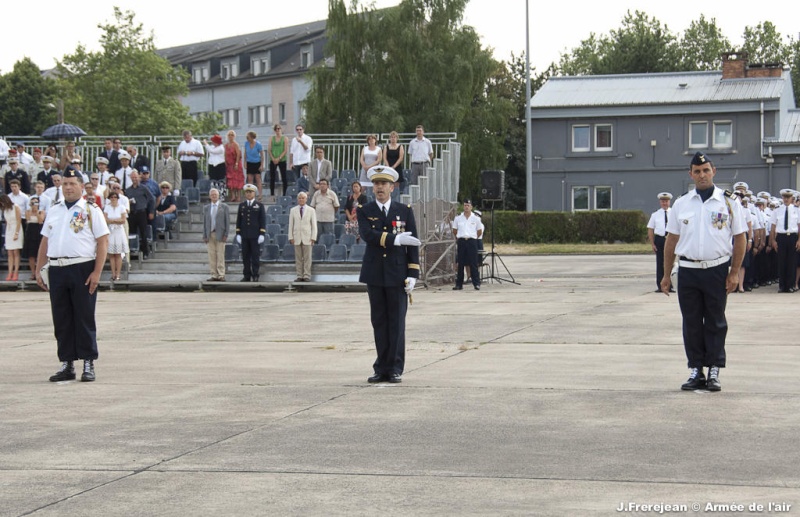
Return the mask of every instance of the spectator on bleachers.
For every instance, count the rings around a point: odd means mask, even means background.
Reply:
[[[244,173],[242,161],[242,153],[241,148],[235,140],[236,134],[233,130],[229,130],[227,134],[228,141],[225,145],[226,181],[231,198],[230,202],[237,203],[241,202],[242,196],[242,189],[244,185]]]
[[[10,191],[8,195],[13,203],[18,206],[21,214],[23,231],[26,225],[26,213],[28,208],[29,196],[21,191],[21,184],[19,180],[13,179],[10,183]]]
[[[219,182],[226,178],[225,155],[225,148],[222,144],[222,137],[215,133],[211,138],[211,145],[205,139],[201,142],[205,148],[207,153],[208,175],[210,180]]]
[[[104,187],[107,185],[109,178],[113,175],[108,170],[108,159],[99,155],[95,160],[96,167],[99,180],[99,185]]]
[[[370,184],[367,174],[367,171],[373,167],[382,164],[382,152],[381,147],[377,145],[377,135],[371,134],[366,137],[367,145],[362,148],[360,156],[361,173],[359,179],[363,184]]]
[[[289,225],[288,229],[289,241],[295,248],[296,281],[310,281],[311,277],[312,254],[313,246],[317,240],[317,222],[314,208],[306,205],[308,196],[307,192],[300,192],[297,196],[298,204],[290,209]]]
[[[121,205],[120,201],[119,186],[111,191],[108,197],[108,202],[104,208],[104,212],[110,232],[108,242],[108,255],[111,268],[111,280],[120,280],[121,276],[122,260],[122,255],[129,253],[128,238],[125,229],[125,225],[127,218],[127,210]]]
[[[383,163],[389,167],[393,168],[398,174],[398,182],[396,182],[395,187],[398,191],[402,191],[403,185],[405,181],[404,177],[402,173],[405,154],[404,146],[398,142],[399,136],[396,131],[391,131],[389,142],[385,148],[383,159]]]
[[[27,253],[30,271],[33,272],[35,268],[39,245],[41,240],[40,232],[46,215],[46,209],[48,205],[48,199],[42,195],[44,191],[44,183],[38,180],[35,184],[35,192],[29,199],[26,217],[27,221],[27,225],[24,232],[24,239],[23,248]]]
[[[151,178],[150,167],[146,165],[137,170],[140,174],[140,184],[148,189],[151,193],[156,198],[161,195],[160,185]]]
[[[180,191],[182,179],[182,173],[181,166],[178,160],[174,159],[171,155],[171,147],[168,145],[161,146],[162,158],[156,161],[154,168],[154,180],[159,183],[166,181],[175,187],[173,193],[176,196],[180,195]]]
[[[108,188],[104,185],[100,184],[100,174],[97,172],[92,172],[90,175],[90,181],[93,187],[94,192],[98,195],[104,200],[107,198],[105,193]],[[102,203],[104,204],[100,206],[102,206],[106,203]]]
[[[30,193],[31,189],[30,177],[24,169],[19,167],[19,159],[15,156],[8,159],[8,168],[4,178],[4,192],[8,193],[11,192],[11,181],[17,180],[23,193],[27,194]]]
[[[282,126],[276,123],[273,128],[275,135],[269,139],[267,153],[269,158],[270,190],[271,196],[276,197],[275,187],[276,177],[279,171],[283,188],[283,195],[286,195],[286,190],[288,186],[287,171],[287,163],[286,156],[289,150],[290,145],[287,136],[282,134]]]
[[[311,182],[309,176],[309,169],[308,164],[304,164],[301,168],[301,172],[296,184],[298,192],[309,192],[311,187]]]
[[[168,182],[162,182],[160,185],[160,193],[157,198],[156,203],[156,215],[164,215],[167,230],[172,230],[177,219],[177,208],[175,198],[171,193],[172,187]]]
[[[44,170],[45,166],[42,160],[42,149],[36,146],[33,150],[33,162],[25,169],[28,174],[31,181],[32,182],[39,178],[38,177],[39,173]],[[28,193],[32,193],[32,189],[31,191]]]
[[[322,179],[326,179],[330,185],[333,175],[333,167],[331,162],[325,158],[324,149],[320,146],[315,146],[315,159],[311,161],[309,172],[311,187],[309,191],[312,193],[318,189],[318,184]]]
[[[103,206],[103,200],[101,196],[95,192],[93,184],[89,181],[84,184],[84,193],[83,198],[87,200],[90,203],[92,203],[102,210]]]
[[[336,217],[340,206],[338,197],[329,187],[328,180],[322,179],[318,184],[319,189],[314,194],[312,198],[311,205],[316,212],[317,226],[317,231],[318,235],[334,232],[334,225],[336,221]]]
[[[23,246],[24,237],[22,231],[22,219],[20,209],[6,194],[0,194],[0,210],[6,222],[5,239],[5,247],[8,253],[8,273],[4,280],[9,281],[18,280],[18,275],[20,262],[21,250]]]
[[[45,190],[44,195],[47,196],[52,203],[58,202],[63,200],[63,192],[61,186],[61,182],[62,178],[61,174],[56,172],[50,176],[53,185]]]
[[[55,174],[59,174],[57,170],[53,168],[54,160],[51,156],[45,155],[42,159],[43,164],[44,168],[37,176],[37,180],[43,181],[45,185],[45,189],[53,186],[52,176]]]
[[[360,238],[358,227],[357,210],[358,206],[367,203],[367,198],[363,191],[362,187],[359,181],[354,181],[351,186],[352,192],[348,197],[345,206],[346,221],[345,222],[345,233],[356,235],[356,241],[359,242]]]
[[[72,163],[72,159],[77,156],[76,150],[76,146],[75,142],[69,141],[66,145],[62,154],[60,162],[60,169],[63,170]]]

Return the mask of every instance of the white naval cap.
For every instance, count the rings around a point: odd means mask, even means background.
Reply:
[[[399,178],[399,174],[393,168],[385,166],[378,165],[373,167],[368,170],[367,175],[370,181],[381,181],[397,182]]]
[[[742,181],[743,182],[738,182],[734,184],[734,190],[738,190],[742,189],[743,190],[747,190],[749,187],[747,183]]]
[[[657,195],[659,200],[664,199],[670,200],[674,197],[673,196],[671,193],[667,192],[662,192]]]

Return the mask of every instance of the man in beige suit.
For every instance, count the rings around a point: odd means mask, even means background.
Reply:
[[[313,246],[317,239],[317,224],[315,210],[311,207],[306,205],[308,194],[301,191],[297,196],[298,204],[290,210],[288,232],[289,242],[295,246],[296,282],[310,281],[311,277],[312,253]]]
[[[173,195],[178,196],[180,193],[182,178],[182,172],[180,162],[171,157],[171,147],[166,145],[161,147],[162,155],[162,159],[156,160],[153,166],[154,178],[159,184],[164,181],[168,181],[174,188]]]
[[[209,264],[211,275],[208,281],[225,281],[225,247],[229,229],[230,218],[228,205],[219,201],[220,193],[215,187],[209,190],[210,203],[204,207],[203,224],[203,241],[208,245]]]
[[[310,187],[309,192],[311,196],[319,188],[318,183],[323,179],[327,180],[330,186],[331,183],[333,171],[331,162],[324,157],[324,149],[320,146],[315,147],[315,159],[311,160],[309,171],[309,181]]]

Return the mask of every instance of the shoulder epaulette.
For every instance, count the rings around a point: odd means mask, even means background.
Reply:
[[[732,199],[737,199],[738,197],[731,191],[726,189],[725,191],[724,189],[724,195]]]

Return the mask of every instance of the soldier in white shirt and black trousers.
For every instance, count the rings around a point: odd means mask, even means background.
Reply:
[[[692,159],[689,174],[697,188],[677,199],[670,213],[664,255],[666,272],[671,270],[677,255],[679,262],[677,290],[683,322],[683,339],[689,367],[691,371],[688,381],[680,387],[684,390],[706,389],[720,392],[719,370],[726,366],[725,340],[728,326],[725,314],[727,295],[737,289],[739,282],[738,276],[746,248],[745,236],[747,228],[742,206],[736,196],[715,186],[713,182],[716,169],[703,153],[697,152]],[[670,275],[665,275],[661,282],[661,291],[668,295],[671,282]],[[708,367],[708,380],[703,371],[703,367]]]
[[[482,236],[484,227],[479,216],[473,213],[471,200],[467,199],[463,203],[463,213],[454,219],[452,225],[452,231],[457,240],[457,271],[456,284],[453,290],[459,290],[463,289],[464,273],[464,268],[469,266],[471,278],[475,291],[480,289],[481,280],[478,268],[478,242]]]
[[[798,232],[800,228],[800,210],[793,204],[794,198],[794,191],[790,189],[782,189],[780,193],[784,204],[773,211],[771,217],[770,245],[777,254],[779,279],[779,293],[795,292],[796,255],[799,244],[798,239]]]
[[[662,192],[657,195],[661,207],[656,211],[652,213],[649,221],[647,225],[648,231],[648,239],[656,256],[656,263],[657,267],[656,276],[656,292],[661,292],[660,282],[664,274],[664,248],[666,237],[666,228],[668,220],[670,208],[670,203],[673,196],[670,192]],[[670,292],[674,292],[674,289],[670,288]]]
[[[53,382],[71,380],[76,378],[73,362],[81,359],[85,361],[81,381],[95,381],[94,361],[98,358],[95,316],[96,292],[107,254],[109,230],[103,213],[96,205],[89,203],[82,198],[82,174],[70,166],[64,170],[62,186],[64,196],[62,201],[54,203],[48,211],[41,233],[42,237],[37,258],[36,277],[37,283],[41,288],[49,290],[54,328],[61,368],[49,380]],[[48,286],[43,278],[42,267],[47,266]]]

